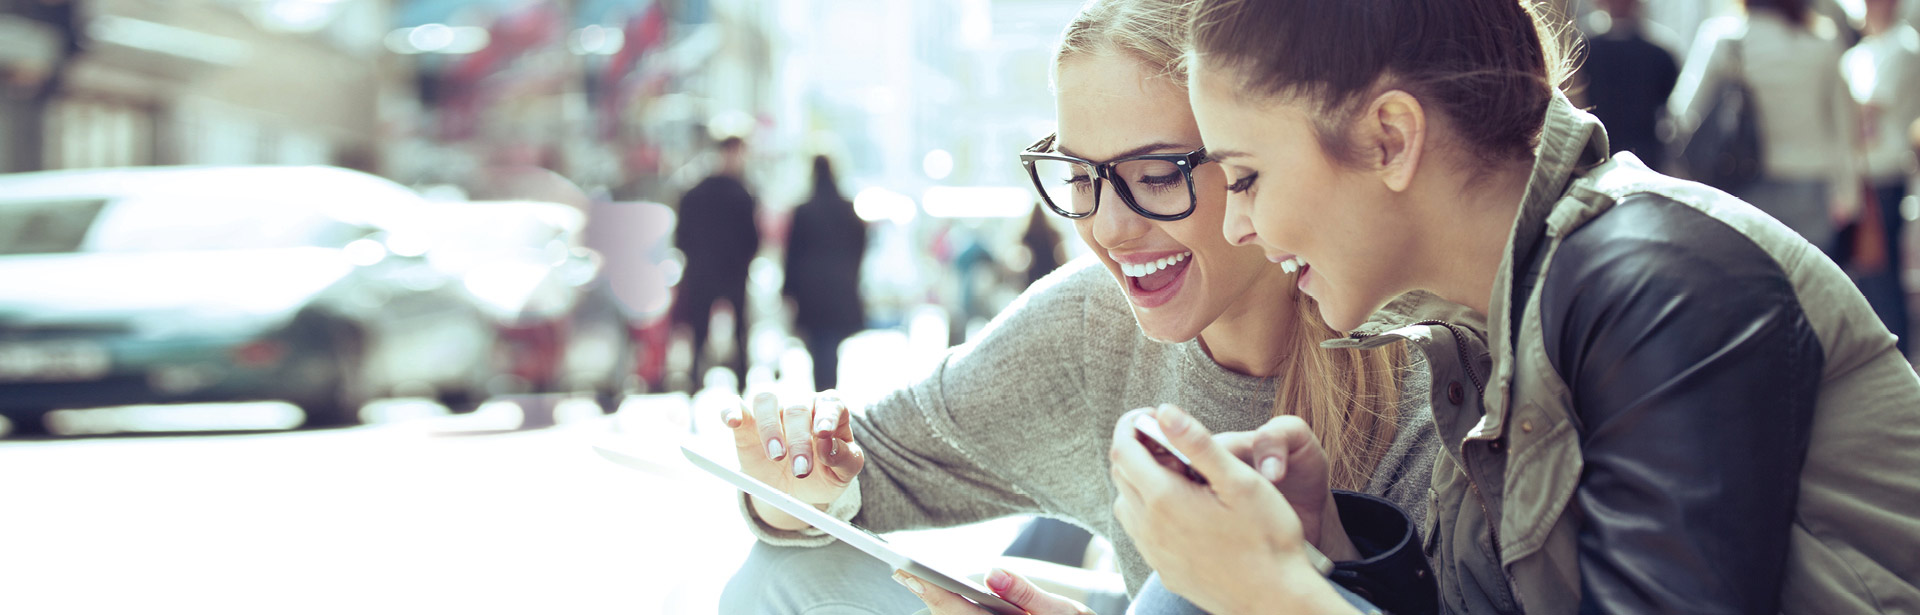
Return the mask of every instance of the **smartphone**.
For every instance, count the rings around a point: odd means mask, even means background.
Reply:
[[[1133,422],[1137,438],[1157,459],[1165,463],[1171,459],[1188,479],[1202,485],[1208,484],[1207,480],[1192,468],[1192,464],[1189,458],[1172,446],[1154,418],[1143,413],[1136,416]],[[1303,543],[1309,563],[1323,576],[1331,574],[1335,564],[1310,543]]]
[[[1193,468],[1190,459],[1171,445],[1155,418],[1143,413],[1136,416],[1133,423],[1136,433],[1136,437],[1155,458],[1165,463],[1170,459],[1187,478],[1199,484],[1205,485],[1209,482]]]

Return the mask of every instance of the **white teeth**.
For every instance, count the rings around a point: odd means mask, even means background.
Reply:
[[[1284,273],[1291,274],[1295,273],[1306,266],[1306,262],[1301,258],[1296,256],[1281,262],[1280,265]]]
[[[1191,253],[1184,252],[1147,263],[1137,264],[1120,263],[1123,274],[1129,277],[1142,277],[1153,273],[1184,261]]]

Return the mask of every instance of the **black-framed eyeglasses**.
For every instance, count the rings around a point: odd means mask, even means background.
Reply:
[[[1025,150],[1019,158],[1047,206],[1058,215],[1072,219],[1087,218],[1097,211],[1103,182],[1111,182],[1123,202],[1143,217],[1163,221],[1183,220],[1195,210],[1197,201],[1192,174],[1195,168],[1209,161],[1204,147],[1184,154],[1145,154],[1100,163],[1052,152],[1057,133],[1042,139]]]

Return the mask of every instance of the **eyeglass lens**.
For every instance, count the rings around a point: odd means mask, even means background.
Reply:
[[[1139,208],[1158,215],[1178,215],[1188,210],[1192,204],[1185,177],[1177,164],[1162,160],[1131,160],[1114,165],[1115,176],[1125,184],[1116,187],[1116,191],[1129,195]],[[1050,201],[1057,207],[1074,214],[1085,214],[1093,210],[1096,197],[1092,180],[1097,176],[1093,167],[1087,164],[1055,160],[1041,160],[1034,163],[1034,170]]]

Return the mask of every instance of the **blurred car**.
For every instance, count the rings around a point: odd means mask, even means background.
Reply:
[[[499,353],[511,382],[506,388],[517,392],[548,393],[593,392],[607,411],[613,411],[630,387],[632,340],[602,273],[601,255],[581,245],[586,216],[580,209],[564,204],[528,201],[437,202],[421,225],[432,231],[430,258],[443,268],[461,275],[464,287],[490,317],[499,334]]]
[[[363,403],[388,394],[433,395],[451,407],[471,407],[486,397],[493,374],[493,329],[451,275],[431,265],[417,237],[410,238],[394,223],[427,203],[411,190],[375,176],[331,167],[179,167],[45,172],[0,176],[0,323],[0,411],[21,431],[41,431],[43,415],[54,409],[154,403],[286,400],[303,408],[308,426],[357,424]]]

